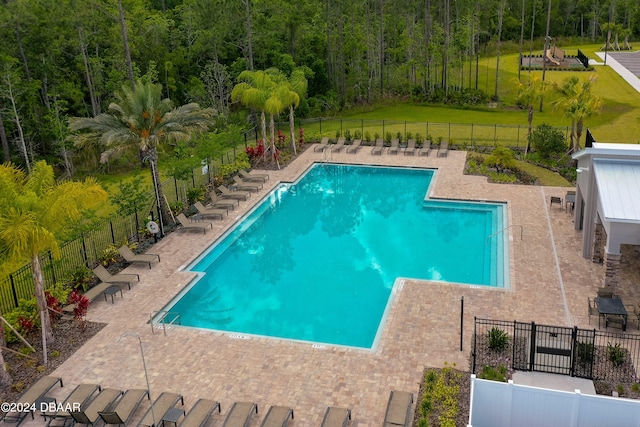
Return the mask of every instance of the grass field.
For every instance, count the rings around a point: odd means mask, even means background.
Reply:
[[[458,108],[447,106],[422,106],[409,103],[376,106],[346,112],[334,120],[324,119],[321,127],[318,121],[304,124],[307,136],[313,138],[324,136],[335,138],[339,131],[360,129],[363,134],[367,131],[373,138],[376,133],[383,138],[388,131],[393,134],[409,132],[414,136],[418,132],[424,137],[430,134],[434,140],[447,138],[456,142],[470,143],[472,138],[481,144],[502,143],[521,146],[523,131],[527,126],[527,112],[514,106],[517,95],[518,53],[501,56],[499,79],[499,93],[501,104],[498,108]],[[577,75],[581,80],[593,76],[597,79],[592,91],[603,100],[603,107],[600,113],[586,119],[585,124],[600,142],[638,143],[640,138],[640,94],[612,69],[601,65],[595,65],[593,71],[576,72],[548,70],[545,74],[545,81],[558,84],[572,75]],[[570,119],[564,117],[564,113],[554,108],[553,103],[557,96],[550,89],[544,97],[542,113],[536,108],[533,121],[534,126],[544,123],[567,129],[571,124]],[[492,93],[495,83],[496,58],[480,59],[478,86]],[[595,55],[599,45],[591,45],[562,47],[568,55],[576,55],[578,48],[591,58],[600,61]],[[524,79],[531,75],[542,75],[542,71],[523,71],[520,76]],[[494,132],[486,126],[504,125],[502,132]],[[457,124],[477,125],[472,136],[470,126],[461,126]],[[455,131],[449,135],[450,126]],[[380,123],[366,123],[371,120]]]

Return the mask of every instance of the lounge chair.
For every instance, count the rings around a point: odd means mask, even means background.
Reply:
[[[204,235],[208,228],[212,228],[213,224],[209,222],[190,222],[188,218],[182,213],[176,217],[178,221],[182,227],[181,229],[186,230],[202,230]]]
[[[232,191],[223,185],[219,185],[218,188],[221,192],[224,197],[239,200],[247,200],[251,193],[246,191]]]
[[[222,220],[226,216],[228,215],[228,210],[226,209],[215,208],[211,207],[209,208],[205,207],[200,201],[194,203],[194,206],[198,212],[198,214],[204,217],[209,216],[218,217]]]
[[[395,154],[397,155],[399,151],[399,139],[395,138],[391,140],[391,145],[388,149],[388,154]]]
[[[78,411],[71,411],[70,414],[75,423],[88,424],[94,425],[100,418],[99,412],[104,411],[114,404],[115,401],[123,395],[123,391],[116,389],[103,389],[100,393],[86,408],[82,408]]]
[[[427,140],[425,141],[424,141],[421,147],[418,151],[418,155],[423,155],[428,156],[431,150],[431,140]]]
[[[167,392],[163,392],[156,399],[144,415],[138,426],[141,427],[156,427],[162,424],[162,419],[168,411],[176,406],[180,402],[184,407],[184,401],[183,396],[175,393]]]
[[[219,197],[215,191],[211,191],[209,194],[210,198],[210,203],[206,206],[216,208],[222,208],[234,210],[236,205],[239,205],[240,200],[235,199]]]
[[[103,282],[106,282],[114,284],[126,284],[130,290],[131,288],[131,284],[134,280],[139,282],[140,278],[138,274],[123,274],[119,273],[114,275],[110,274],[100,263],[93,269],[94,274]]]
[[[226,417],[224,422],[223,427],[244,427],[248,426],[252,416],[254,413],[258,414],[258,409],[257,404],[248,402],[235,402]]]
[[[286,427],[290,420],[294,418],[294,413],[292,408],[281,406],[271,406],[268,411],[262,423],[261,422],[261,427]]]
[[[19,397],[15,401],[24,405],[24,408],[31,408],[37,401],[42,399],[58,382],[62,388],[63,384],[61,377],[47,376],[43,376],[33,384]],[[24,411],[16,412],[6,412],[2,417],[1,415],[0,420],[6,423],[13,422],[20,424],[29,412],[33,420],[34,416],[32,411]]]
[[[413,393],[407,392],[391,391],[387,406],[384,423],[383,427],[409,426],[411,415],[411,411],[413,400]]]
[[[255,174],[257,173],[252,174],[240,168],[239,172],[242,177],[245,181],[266,182],[269,178],[269,174]]]
[[[103,411],[99,411],[99,415],[106,424],[128,425],[130,420],[140,405],[145,395],[149,400],[149,395],[148,390],[140,389],[131,389],[126,391],[122,397],[117,403],[115,407]]]
[[[404,155],[411,154],[411,155],[415,155],[415,150],[416,140],[414,139],[409,139],[407,142],[407,146],[404,151]]]
[[[243,181],[239,176],[235,175],[233,178],[234,182],[233,187],[234,187],[240,190],[253,191],[257,192],[258,191],[262,188],[262,184],[258,183],[251,183]]]
[[[66,408],[56,412],[45,411],[41,412],[41,414],[45,419],[49,418],[47,426],[51,425],[52,421],[62,418],[65,419],[62,425],[66,425],[67,420],[71,418],[71,413],[65,409],[67,408],[71,408],[75,405],[79,405],[81,408],[86,405],[96,392],[98,392],[102,390],[100,386],[96,384],[80,384],[75,388],[59,406]]]
[[[382,138],[378,138],[374,147],[372,148],[371,153],[373,155],[381,155],[384,147],[384,142]]]
[[[437,154],[437,157],[447,157],[448,151],[448,141],[446,140],[444,140],[440,142],[440,143]]]
[[[591,316],[593,315],[597,315],[598,317],[598,325],[600,328],[600,321],[602,316],[600,314],[597,307],[593,301],[593,304],[591,298],[588,297],[588,314],[589,318],[588,319],[590,325]]]
[[[151,269],[151,263],[156,261],[160,262],[160,255],[156,254],[135,254],[128,246],[124,245],[117,250],[123,258],[130,263],[138,262],[143,263],[147,263]]]
[[[329,142],[329,138],[327,137],[323,137],[321,141],[318,145],[314,146],[314,152],[317,151],[322,151],[328,146]]]
[[[346,151],[346,153],[357,153],[357,152],[361,145],[361,140],[359,139],[357,139],[353,141],[351,145],[347,146]]]
[[[346,146],[343,144],[345,144],[346,138],[344,137],[340,137],[337,141],[337,143],[336,144],[331,146],[331,151],[339,151]]]
[[[350,409],[334,407],[328,407],[324,415],[321,427],[345,427],[351,418],[351,411]]]
[[[200,398],[186,415],[182,422],[179,425],[179,427],[200,427],[204,426],[213,414],[216,408],[220,414],[221,408],[219,402]]]

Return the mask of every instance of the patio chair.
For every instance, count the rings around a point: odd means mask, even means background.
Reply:
[[[100,392],[102,390],[99,384],[80,384],[75,388],[59,406],[65,408],[80,404],[80,408],[86,405],[96,392]],[[45,419],[50,418],[46,426],[50,426],[53,421],[61,418],[65,419],[62,425],[66,425],[66,421],[71,418],[70,412],[63,408],[62,410],[53,412],[47,411],[40,412]]]
[[[345,144],[346,138],[344,137],[339,137],[336,144],[330,147],[331,151],[339,151],[346,146],[343,144]]]
[[[281,406],[271,406],[268,411],[262,423],[261,422],[261,427],[283,427],[287,426],[290,420],[294,418],[294,413],[292,408]]]
[[[210,207],[206,207],[200,202],[198,201],[193,204],[199,215],[203,216],[201,217],[211,216],[222,219],[228,215],[228,209],[223,209]]]
[[[134,414],[140,405],[145,395],[149,400],[149,394],[148,390],[140,389],[129,389],[124,393],[122,397],[113,408],[98,412],[105,424],[110,424],[127,425]]]
[[[243,181],[239,176],[235,175],[233,178],[234,182],[233,187],[234,187],[240,190],[253,191],[257,192],[258,191],[262,188],[262,184],[258,183],[251,183]]]
[[[563,205],[563,201],[561,197],[553,196],[551,196],[550,199],[550,208],[552,207],[554,203],[559,204],[561,208]]]
[[[437,157],[447,157],[448,151],[449,149],[447,140],[444,140],[440,142],[440,143],[437,154]]]
[[[223,185],[219,185],[218,188],[222,194],[225,198],[230,199],[228,198],[239,200],[247,200],[248,197],[250,197],[250,192],[244,191],[232,191]]]
[[[205,425],[216,410],[216,408],[220,414],[221,410],[220,403],[216,401],[200,398],[188,412],[183,420],[179,425],[179,427],[201,427]]]
[[[399,151],[399,139],[395,138],[391,140],[391,144],[387,152],[389,154],[395,154],[397,155]]]
[[[223,427],[244,427],[248,426],[252,416],[254,413],[257,414],[258,410],[257,404],[248,402],[235,402],[226,417],[224,422]]]
[[[381,155],[384,147],[384,142],[382,138],[378,138],[376,141],[375,146],[372,148],[371,153],[373,155]]]
[[[346,149],[346,153],[353,153],[353,154],[357,153],[357,152],[361,145],[361,139],[357,139],[353,141],[351,145],[348,145]]]
[[[423,155],[428,156],[431,150],[431,140],[425,140],[422,145],[420,149],[418,151],[418,155]]]
[[[212,190],[209,194],[210,198],[210,202],[207,206],[215,208],[222,208],[234,210],[236,205],[239,205],[240,200],[236,199],[218,197],[216,192]]]
[[[151,269],[151,263],[156,261],[160,262],[160,255],[156,254],[135,254],[128,246],[124,245],[117,250],[123,258],[129,263],[139,262],[142,263],[147,263]]]
[[[155,427],[163,424],[161,420],[169,410],[175,407],[180,402],[184,407],[184,401],[183,396],[175,393],[167,392],[162,392],[156,399],[144,415],[138,426],[141,427]]]
[[[598,316],[598,327],[600,327],[600,320],[601,316],[596,305],[592,302],[591,298],[588,297],[588,305],[589,325],[590,323],[591,316],[596,315]]]
[[[63,387],[63,383],[61,377],[47,376],[43,376],[33,384],[16,399],[16,402],[23,404],[25,408],[34,406],[37,401],[41,399],[58,383]],[[0,416],[0,420],[6,423],[13,422],[20,424],[23,421],[27,414],[31,414],[32,420],[34,417],[32,411],[21,411],[19,412],[7,412]]]
[[[416,140],[414,139],[409,139],[407,142],[407,146],[404,151],[404,155],[411,154],[411,155],[415,155],[415,150],[416,150],[415,146],[416,144]]]
[[[203,231],[203,234],[205,234],[208,228],[212,228],[213,224],[209,222],[190,222],[188,218],[182,213],[176,217],[178,221],[182,227],[181,230],[194,230]]]
[[[118,273],[113,275],[105,268],[99,263],[93,270],[94,274],[103,282],[106,282],[114,284],[126,284],[130,290],[131,288],[131,284],[135,279],[138,283],[140,280],[139,274],[124,274]]]
[[[329,142],[329,138],[327,137],[323,137],[321,141],[318,145],[314,146],[314,152],[318,151],[322,151],[328,146]]]
[[[346,408],[328,407],[324,415],[321,426],[324,427],[345,427],[351,418],[351,410]]]
[[[100,393],[85,409],[81,407],[79,411],[71,411],[70,414],[75,423],[88,424],[94,425],[100,418],[99,412],[104,411],[114,404],[115,401],[123,395],[123,391],[116,389],[103,389]]]
[[[611,287],[606,286],[598,289],[597,294],[598,297],[603,298],[611,298],[615,297],[613,290]]]
[[[413,400],[413,393],[407,392],[401,392],[392,390],[388,401],[384,423],[384,427],[405,426],[405,427],[409,426],[411,415],[411,411]]]
[[[243,179],[247,181],[265,182],[269,179],[269,175],[267,174],[258,174],[254,173],[252,174],[240,168],[239,172]]]

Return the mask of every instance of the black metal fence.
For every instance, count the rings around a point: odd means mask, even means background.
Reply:
[[[578,50],[577,57],[585,68],[588,68],[589,66],[589,59],[579,48]]]
[[[634,334],[555,326],[524,322],[495,320],[475,318],[472,360],[472,371],[479,375],[485,365],[496,367],[503,364],[508,370],[515,370],[548,372],[616,383],[631,383],[639,381],[636,367],[640,366],[640,336]],[[507,337],[502,345],[498,337],[503,334]]]

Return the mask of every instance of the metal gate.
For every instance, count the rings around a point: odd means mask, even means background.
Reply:
[[[513,369],[553,373],[588,378],[592,378],[594,353],[595,330],[584,330],[576,327],[572,328],[528,323],[514,322],[514,337],[516,342],[520,342],[522,347],[526,347],[517,352],[514,345]]]

